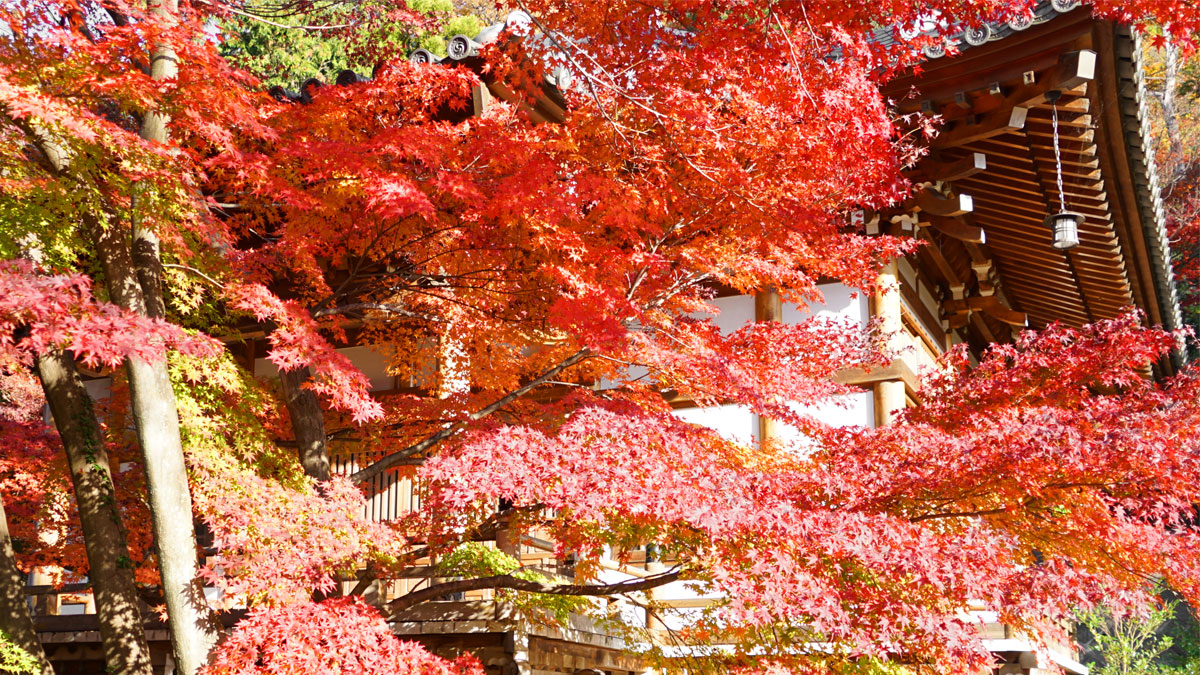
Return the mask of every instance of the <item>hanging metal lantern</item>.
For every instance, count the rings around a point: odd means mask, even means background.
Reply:
[[[1053,236],[1052,246],[1056,249],[1064,250],[1073,248],[1079,244],[1079,225],[1086,219],[1082,214],[1063,211],[1047,217],[1044,222],[1052,230]]]
[[[1061,92],[1054,90],[1046,92],[1046,98],[1052,105],[1053,144],[1055,155],[1057,184],[1060,210],[1046,218],[1044,222],[1051,229],[1053,236],[1052,247],[1059,250],[1067,250],[1079,246],[1079,226],[1084,222],[1085,218],[1082,214],[1068,211],[1066,204],[1062,173],[1062,163],[1058,127],[1057,102],[1061,96]]]

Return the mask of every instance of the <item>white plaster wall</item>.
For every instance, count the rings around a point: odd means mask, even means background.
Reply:
[[[824,303],[798,304],[785,302],[782,308],[782,321],[787,324],[798,324],[815,317],[841,318],[857,326],[865,326],[870,319],[868,298],[862,292],[840,283],[830,283],[818,286],[824,297]],[[676,411],[677,416],[690,422],[712,428],[727,438],[748,445],[757,443],[758,417],[742,406],[719,406],[707,408],[690,408]],[[795,410],[832,426],[872,426],[875,418],[873,394],[869,391],[860,391],[841,396],[820,406],[794,406]],[[730,333],[754,321],[754,296],[731,296],[710,301],[720,310],[720,314],[710,315],[723,333]],[[791,427],[784,427],[782,437],[787,442],[802,442],[799,432]]]
[[[674,411],[677,417],[691,423],[705,426],[714,430],[729,440],[746,445],[756,445],[758,441],[758,417],[744,406],[727,405],[704,408],[685,408]],[[853,426],[873,426],[875,418],[874,397],[870,389],[842,395],[819,406],[791,406],[798,413],[808,415],[825,424],[836,427]],[[803,447],[805,443],[802,434],[793,427],[783,425],[780,429],[780,439],[786,443]]]
[[[860,390],[839,396],[818,406],[807,406],[793,405],[792,409],[798,413],[808,415],[827,425],[835,427],[856,426],[874,426],[875,415],[874,404],[874,396],[872,390]],[[800,440],[800,432],[789,426],[784,426],[781,430],[782,439],[789,442]]]
[[[820,285],[825,302],[800,305],[785,302],[781,311],[783,323],[794,324],[816,317],[840,318],[859,326],[866,326],[870,319],[869,299],[866,295],[843,284]],[[676,415],[683,420],[709,427],[731,440],[748,445],[757,444],[758,418],[743,406],[728,405],[709,408],[692,408],[676,410]],[[862,390],[849,393],[818,406],[792,406],[799,413],[809,415],[830,426],[873,426],[875,418],[874,397],[872,390]],[[712,303],[722,312],[712,318],[724,333],[733,332],[754,319],[754,299],[750,295],[717,299]],[[702,595],[681,583],[674,583],[660,588],[656,594],[659,598],[688,599],[713,596]],[[678,629],[686,626],[699,609],[680,609],[661,617],[670,628]],[[781,430],[781,440],[802,452],[808,443],[797,429],[785,426]]]
[[[743,327],[748,323],[753,322],[755,318],[754,297],[742,295],[718,298],[708,302],[720,311],[716,314],[699,314],[697,318],[711,318],[723,334],[731,333]]]
[[[744,406],[724,405],[726,406],[686,408],[676,410],[675,415],[679,418],[691,423],[711,428],[727,439],[745,445],[757,444],[758,423],[757,416]]]
[[[783,322],[789,324],[799,323],[812,316],[843,318],[859,326],[865,326],[870,318],[868,298],[863,292],[840,283],[819,284],[819,289],[824,297],[824,303],[809,303],[802,306],[794,303],[784,303],[782,315]]]

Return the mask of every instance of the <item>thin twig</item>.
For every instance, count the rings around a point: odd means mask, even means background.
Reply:
[[[354,24],[314,25],[290,25],[274,21],[252,13],[239,10],[221,3],[212,2],[209,0],[196,0],[196,1],[213,7],[217,7],[225,11],[262,23],[276,27],[313,32],[342,29],[352,27]]]
[[[209,276],[203,272],[199,270],[189,266],[179,264],[167,263],[162,263],[162,267],[167,268],[179,269],[187,271],[200,277],[217,287],[223,290],[225,289],[225,285]]]

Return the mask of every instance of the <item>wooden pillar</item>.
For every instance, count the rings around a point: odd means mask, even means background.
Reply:
[[[472,93],[473,111],[476,116],[481,115],[487,111],[492,105],[492,95],[486,84],[482,82],[472,87]]]
[[[876,426],[882,426],[893,422],[897,413],[907,407],[904,381],[896,380],[888,380],[876,383],[874,392],[875,396],[875,409]]]
[[[501,671],[502,675],[532,675],[533,670],[530,661],[530,642],[528,633],[519,628],[504,634],[504,650],[508,658]]]
[[[755,322],[762,322],[772,321],[777,322],[782,322],[782,304],[778,292],[773,288],[767,288],[755,294]],[[758,420],[758,436],[761,447],[780,438],[780,426],[778,421],[759,415]]]
[[[496,532],[495,542],[498,550],[520,561],[520,545],[519,538],[510,525],[508,516],[502,515],[499,520]]]
[[[902,334],[904,330],[901,315],[901,299],[899,285],[898,262],[892,261],[883,267],[878,278],[872,298],[872,315],[877,321],[884,346],[894,353],[898,352],[902,345]],[[905,384],[899,380],[877,382],[874,388],[875,420],[877,426],[887,425],[894,420],[896,413],[906,407]]]

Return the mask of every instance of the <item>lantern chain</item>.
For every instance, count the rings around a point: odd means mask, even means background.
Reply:
[[[1060,199],[1060,212],[1066,212],[1065,193],[1064,188],[1058,123],[1057,104],[1056,100],[1052,102],[1052,115],[1053,145],[1055,154],[1056,166],[1056,179],[1058,191]]]

